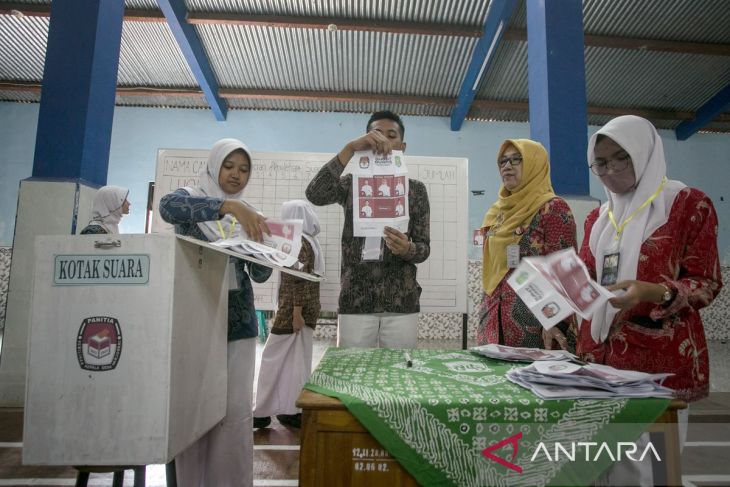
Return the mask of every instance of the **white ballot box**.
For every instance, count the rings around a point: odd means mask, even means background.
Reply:
[[[169,235],[135,235],[42,236],[37,238],[30,328],[23,443],[23,463],[42,465],[137,465],[166,463],[225,417],[227,387],[227,254]]]

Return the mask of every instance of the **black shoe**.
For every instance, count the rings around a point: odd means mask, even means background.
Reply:
[[[278,415],[276,416],[278,420],[282,425],[291,427],[300,428],[301,426],[301,413],[290,415]]]
[[[269,417],[254,417],[253,420],[253,427],[256,428],[265,428],[269,426],[271,422],[271,418]]]

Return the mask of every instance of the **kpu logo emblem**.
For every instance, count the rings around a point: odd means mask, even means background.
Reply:
[[[482,455],[486,458],[495,461],[500,464],[519,473],[522,473],[522,468],[512,462],[517,456],[519,446],[518,442],[523,436],[522,432],[520,432],[488,447],[482,451]],[[513,449],[510,461],[498,456],[493,453],[494,450],[498,450],[506,445],[511,445]]]
[[[368,156],[361,156],[359,160],[359,167],[363,169],[365,169],[369,168],[370,164],[370,161]]]
[[[114,370],[120,358],[122,347],[122,334],[118,320],[112,317],[97,316],[84,319],[78,332],[76,348],[77,356],[80,366],[83,370],[100,371]]]

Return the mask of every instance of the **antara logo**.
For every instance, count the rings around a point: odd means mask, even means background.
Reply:
[[[598,461],[601,456],[607,456],[612,462],[620,461],[624,458],[634,461],[643,461],[646,456],[651,454],[658,463],[662,461],[657,451],[651,442],[647,443],[639,455],[635,456],[639,451],[639,446],[633,442],[617,442],[613,448],[606,442],[570,442],[567,447],[559,442],[552,443],[552,452],[543,442],[539,442],[529,461],[534,462],[541,455],[549,461],[561,461],[561,457],[572,462],[583,459],[587,462]],[[524,436],[521,432],[502,440],[482,450],[482,456],[519,473],[523,472],[523,468],[513,462],[517,455],[519,448],[518,441]],[[493,452],[502,448],[507,445],[512,445],[512,454],[510,460],[497,456]]]
[[[613,449],[605,442],[600,443],[594,442],[571,442],[567,448],[559,442],[554,443],[553,448],[553,456],[551,456],[549,449],[540,441],[530,461],[533,462],[541,452],[549,461],[559,461],[562,456],[571,461],[575,461],[577,455],[582,449],[585,455],[578,455],[579,458],[583,457],[586,462],[593,461],[597,461],[603,455],[607,456],[612,462],[621,461],[625,457],[632,461],[643,461],[646,456],[651,453],[657,462],[661,462],[659,455],[651,442],[648,442],[638,458],[634,456],[639,450],[638,444],[631,442],[618,442]]]
[[[514,460],[518,452],[519,447],[518,442],[523,436],[522,432],[520,432],[488,447],[481,452],[483,456],[517,472],[522,474],[522,469],[520,466],[493,454],[493,450],[498,450],[506,445],[511,445],[513,449],[512,457],[511,460]]]

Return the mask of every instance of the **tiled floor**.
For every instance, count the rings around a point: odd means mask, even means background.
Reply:
[[[711,397],[692,405],[687,442],[682,455],[683,480],[684,486],[730,486],[730,366],[730,344],[712,341],[709,345],[711,361]],[[0,409],[0,486],[28,486],[32,485],[59,486],[74,485],[75,471],[70,468],[46,467],[25,467],[21,465],[22,431],[22,411],[17,409]],[[263,487],[298,486],[299,430],[285,427],[273,419],[271,427],[255,431],[254,476],[254,485]],[[146,483],[148,487],[161,487],[166,485],[164,465],[152,465],[147,468]],[[460,348],[460,341],[421,341],[419,348]],[[334,346],[333,340],[316,340],[314,348],[314,362],[318,362],[328,346]],[[92,474],[88,486],[111,486],[111,474]],[[132,485],[133,479],[131,471],[126,473],[124,485]],[[263,346],[257,346],[257,368]]]

